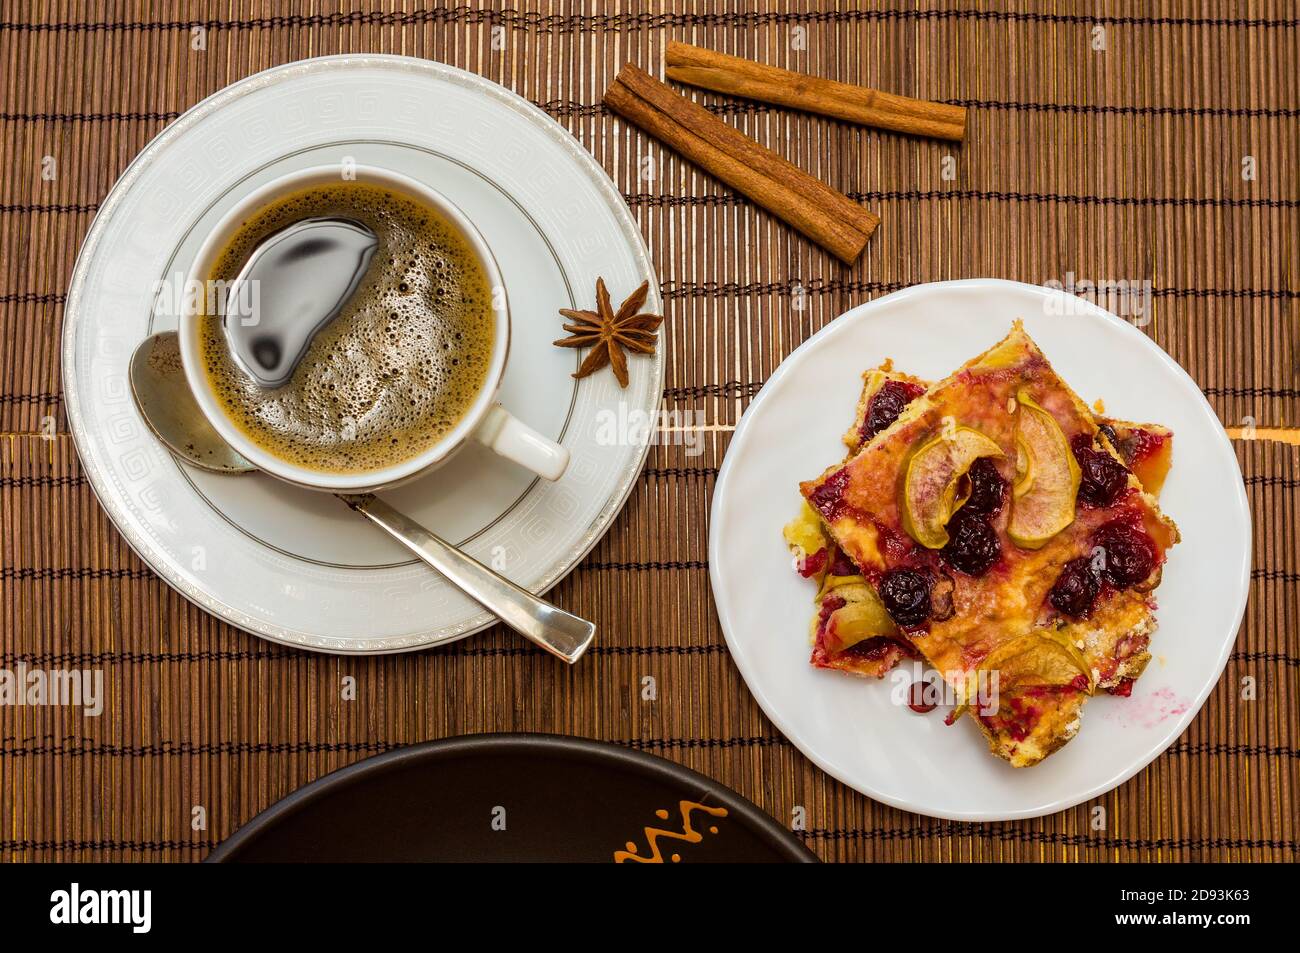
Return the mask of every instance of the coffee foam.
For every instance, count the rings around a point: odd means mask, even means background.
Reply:
[[[245,222],[218,256],[209,279],[231,281],[259,243],[271,234],[305,217],[334,216],[357,219],[375,231],[380,243],[365,277],[341,313],[316,336],[290,381],[280,388],[263,389],[246,374],[231,355],[217,315],[204,316],[200,322],[200,348],[207,374],[220,405],[238,429],[262,449],[294,465],[329,473],[359,473],[389,467],[421,454],[457,425],[483,388],[492,357],[495,326],[488,277],[466,239],[437,212],[423,203],[380,187],[342,181],[297,192],[275,202]]]

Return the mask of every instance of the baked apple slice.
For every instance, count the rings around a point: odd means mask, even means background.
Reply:
[[[954,513],[966,500],[958,498],[958,489],[971,467],[981,458],[1002,456],[1001,447],[974,428],[952,425],[927,441],[913,453],[907,465],[904,480],[903,526],[913,539],[930,549],[941,549],[949,543],[949,535],[946,528]]]
[[[1022,390],[1017,393],[1018,409],[1014,437],[1017,454],[1017,476],[1012,488],[1013,501],[1006,532],[1013,542],[1024,549],[1038,549],[1072,523],[1075,517],[1075,505],[1082,472],[1069,443],[1056,419]]]

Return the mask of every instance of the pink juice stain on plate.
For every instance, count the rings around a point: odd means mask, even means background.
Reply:
[[[1145,695],[1134,695],[1108,710],[1104,716],[1108,720],[1114,720],[1125,726],[1139,726],[1145,728],[1154,728],[1170,718],[1186,713],[1190,706],[1190,701],[1180,697],[1171,688],[1165,687]]]

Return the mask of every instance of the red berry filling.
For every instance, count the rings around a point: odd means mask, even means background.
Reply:
[[[1041,711],[1035,706],[1028,703],[1020,697],[1014,696],[1000,703],[998,714],[989,716],[979,715],[980,719],[989,730],[995,734],[1008,734],[1016,741],[1022,741],[1029,736],[1041,716]]]
[[[849,472],[847,468],[841,468],[828,477],[812,491],[808,498],[810,503],[815,507],[827,522],[833,522],[844,512],[845,506],[843,497],[849,481]]]
[[[922,387],[902,381],[886,381],[871,399],[859,433],[864,443],[886,429],[896,421],[907,404],[925,392]]]
[[[802,577],[808,578],[817,574],[824,568],[828,559],[828,553],[825,547],[811,554],[805,555],[800,563],[798,571]]]
[[[827,625],[832,614],[839,609],[846,605],[846,600],[841,597],[832,595],[827,597],[822,601],[818,618],[818,631],[819,641],[826,633]]]
[[[1030,686],[1018,694],[1000,701],[998,713],[991,716],[979,715],[982,722],[995,734],[1007,733],[1017,742],[1024,741],[1031,733],[1043,714],[1040,708],[1025,699],[1058,696],[1073,692],[1086,692],[1089,684],[1087,676],[1080,674],[1067,684]]]
[[[873,521],[877,534],[877,542],[881,553],[885,558],[887,564],[897,564],[911,558],[917,546],[908,536],[896,532],[888,526]]]
[[[1073,691],[1078,692],[1086,692],[1089,686],[1089,680],[1087,676],[1081,673],[1067,684],[1031,686],[1025,690],[1024,694],[1034,697],[1041,697],[1062,694]]]
[[[854,658],[869,659],[882,659],[901,644],[889,636],[873,636],[869,638],[865,638],[860,642],[855,642],[840,654],[845,655],[850,655]]]
[[[831,575],[844,577],[859,575],[859,570],[849,557],[841,550],[836,548],[830,571]]]
[[[1105,689],[1110,695],[1121,697],[1130,697],[1135,682],[1135,678],[1126,678],[1111,687]]]
[[[1127,434],[1122,440],[1111,425],[1103,425],[1101,429],[1124,461],[1131,467],[1142,462],[1159,451],[1164,446],[1168,439],[1167,435],[1155,433],[1138,428],[1127,430]]]

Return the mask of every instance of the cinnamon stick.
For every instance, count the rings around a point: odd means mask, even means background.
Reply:
[[[627,64],[607,89],[604,101],[612,110],[768,210],[848,264],[857,259],[880,218],[725,123],[633,65]]]
[[[678,42],[670,42],[665,53],[665,74],[668,79],[726,94],[808,111],[856,123],[904,133],[959,141],[964,138],[967,110],[963,107],[910,98],[855,85],[815,77]]]

